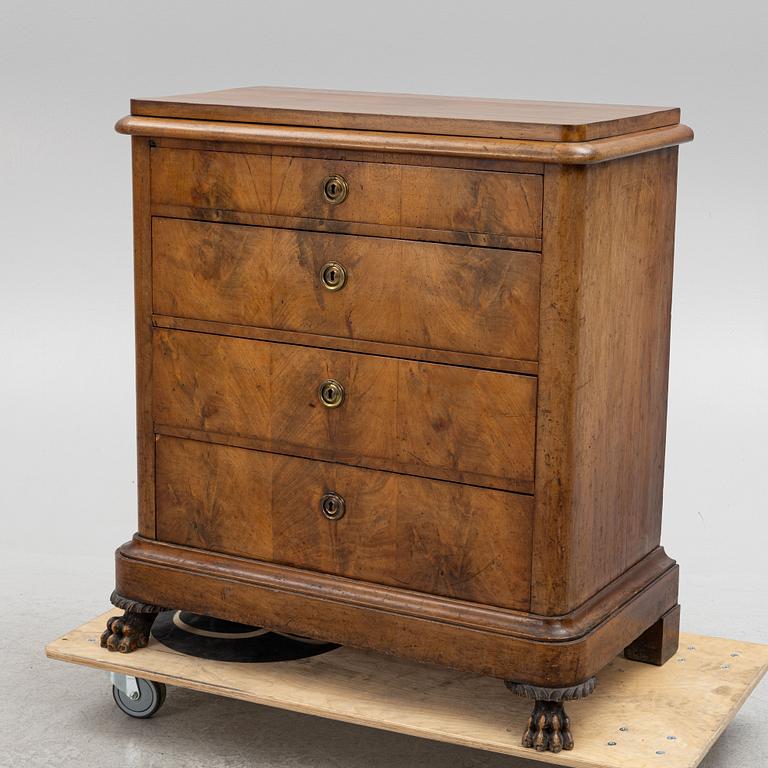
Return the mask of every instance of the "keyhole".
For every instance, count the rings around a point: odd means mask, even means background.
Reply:
[[[327,201],[334,204],[338,204],[343,202],[347,195],[348,188],[346,180],[337,174],[327,177],[323,184],[323,192]]]
[[[331,291],[337,291],[342,289],[346,283],[347,275],[345,268],[339,263],[334,261],[326,263],[321,269],[320,274],[321,282],[324,287]]]
[[[345,503],[344,498],[335,493],[331,492],[322,496],[320,505],[323,516],[331,520],[339,520],[345,515]]]
[[[344,399],[344,390],[341,384],[334,380],[330,379],[320,384],[317,391],[318,396],[323,405],[330,408],[335,408],[341,405]]]

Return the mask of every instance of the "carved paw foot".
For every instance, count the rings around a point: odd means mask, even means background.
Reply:
[[[535,704],[522,740],[522,747],[532,748],[539,752],[550,751],[554,753],[574,749],[574,740],[571,731],[571,724],[564,708],[564,702],[580,699],[590,694],[595,688],[597,678],[593,677],[577,685],[560,688],[548,688],[505,680],[505,686],[516,695],[534,700]]]
[[[522,747],[532,748],[540,752],[549,751],[557,753],[564,749],[569,750],[573,749],[574,743],[570,728],[570,721],[561,702],[536,701],[522,740]]]
[[[112,617],[107,621],[107,628],[102,634],[100,640],[101,647],[105,647],[110,651],[118,651],[122,653],[129,653],[139,648],[147,647],[151,627],[157,615],[153,613],[137,613],[125,611],[124,615]]]

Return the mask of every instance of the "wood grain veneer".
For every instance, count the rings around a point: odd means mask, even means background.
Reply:
[[[473,98],[408,94],[389,94],[292,88],[249,87],[189,95],[150,99],[132,99],[131,114],[178,118],[189,118],[286,125],[503,138],[579,142],[677,124],[680,116],[679,109],[673,108]]]
[[[693,138],[674,109],[251,90],[137,101],[117,130],[133,135],[139,461],[139,534],[116,553],[118,603],[145,614],[107,631],[107,645],[127,649],[156,605],[179,608],[510,679],[542,702],[593,689],[591,678],[621,650],[658,665],[675,651],[678,633],[678,568],[660,546],[678,144]],[[330,260],[344,265],[348,282],[336,293],[320,284],[320,268]],[[331,410],[318,400],[318,386],[329,378],[342,383],[346,398]],[[345,499],[345,516],[326,520],[318,500],[332,491]],[[344,202],[329,203],[322,185],[334,173],[348,184]],[[550,747],[563,711],[551,706],[540,729]]]
[[[157,537],[161,541],[262,560],[439,595],[510,608],[527,609],[530,599],[529,569],[510,565],[530,562],[533,500],[527,496],[350,467],[171,437],[157,438]],[[321,495],[337,491],[346,501],[346,512],[339,521],[329,520],[319,513]]]
[[[516,174],[414,166],[236,153],[154,148],[152,152],[151,200],[153,204],[242,211],[276,216],[334,220],[415,229],[446,230],[464,234],[468,243],[485,244],[482,235],[541,237],[542,179],[539,174]],[[343,204],[329,203],[323,195],[323,183],[333,174],[341,174],[349,183],[349,191]]]
[[[154,425],[152,413],[152,370],[151,366],[152,350],[152,279],[151,274],[152,254],[150,204],[150,148],[148,139],[133,137],[132,141],[134,264],[136,375],[137,429],[138,519],[138,529],[141,534],[152,538],[155,534],[154,459]]]
[[[155,327],[184,330],[306,346],[342,351],[357,352],[378,356],[399,358],[492,370],[535,375],[538,370],[538,363],[534,361],[475,354],[383,342],[376,342],[310,333],[283,330],[270,327],[250,326],[163,315],[154,315],[152,321]]]
[[[153,311],[163,315],[280,329],[509,358],[535,360],[538,354],[539,254],[484,248],[470,248],[379,238],[366,238],[257,227],[227,225],[156,217],[153,221]],[[329,291],[320,279],[321,268],[328,262],[340,263],[348,274],[341,290]]]
[[[665,437],[677,153],[676,147],[587,169],[553,168],[548,172],[545,213],[546,231],[542,261],[542,323],[537,440],[537,504],[534,564],[533,611],[558,614],[575,607],[659,544],[660,535]]]
[[[179,427],[246,437],[255,441],[252,445],[266,450],[524,492],[532,492],[536,396],[536,380],[531,377],[271,343],[206,334],[156,329],[154,333],[153,379],[154,421],[160,427]],[[339,408],[325,408],[318,399],[318,386],[328,378],[339,381],[345,389],[345,401]]]

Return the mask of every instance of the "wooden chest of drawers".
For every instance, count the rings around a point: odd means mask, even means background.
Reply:
[[[660,547],[677,146],[693,137],[675,109],[494,101],[255,88],[133,103],[117,130],[133,135],[138,369],[139,523],[137,536],[117,551],[117,588],[112,601],[127,612],[104,633],[105,646],[127,652],[145,643],[153,618],[162,607],[177,608],[492,675],[537,702],[524,739],[529,746],[557,751],[574,745],[562,702],[591,692],[596,673],[623,648],[631,658],[663,664],[677,643],[677,568]]]

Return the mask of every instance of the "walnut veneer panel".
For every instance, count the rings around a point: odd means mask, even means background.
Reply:
[[[155,313],[166,315],[478,354],[532,360],[538,356],[540,255],[532,253],[256,227],[157,218],[153,219],[153,297]],[[319,277],[323,264],[338,261],[348,273],[342,290],[328,291]]]
[[[158,148],[151,151],[151,199],[154,204],[240,211],[286,217],[376,224],[384,227],[459,232],[471,245],[474,234],[541,238],[542,177],[538,175],[334,160],[315,158]],[[322,192],[326,179],[335,174],[341,174],[348,183],[348,197],[341,203],[329,203]]]
[[[557,141],[583,141],[671,125],[679,122],[680,110],[676,108],[535,101],[407,94],[394,94],[265,87],[240,88],[160,98],[131,100],[131,113],[137,115],[320,127],[443,134],[449,135]]]
[[[258,441],[253,447],[284,453],[524,492],[532,492],[536,396],[536,379],[531,377],[273,343],[197,333],[156,329],[154,335],[154,410],[155,424],[244,437]],[[340,407],[327,408],[318,400],[318,386],[327,379],[337,380],[345,388],[345,400]]]
[[[677,147],[587,168],[548,168],[542,286],[542,318],[537,455],[537,534],[534,560],[534,610],[558,614],[575,607],[659,545],[661,530],[677,160]]]
[[[157,442],[157,536],[163,541],[284,564],[435,594],[518,609],[527,608],[530,600],[530,568],[533,499],[528,496],[284,456],[162,436]],[[321,495],[335,491],[346,500],[344,517],[330,521],[320,512]]]

